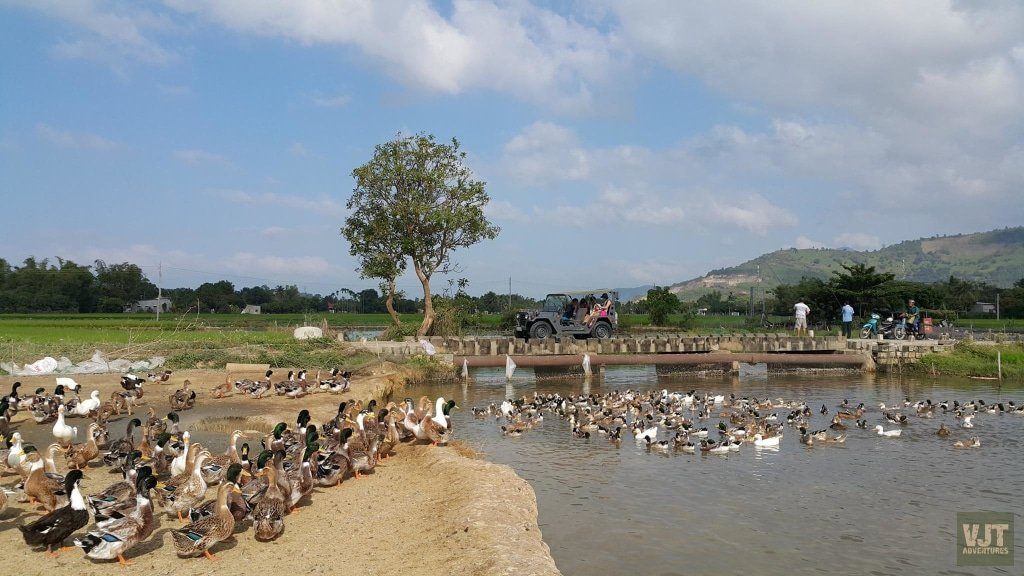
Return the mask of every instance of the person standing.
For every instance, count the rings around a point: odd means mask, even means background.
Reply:
[[[907,318],[907,322],[912,328],[915,334],[915,335],[920,334],[921,312],[914,299],[910,299],[906,310]]]
[[[810,312],[810,307],[801,301],[794,305],[795,321],[795,327],[796,335],[800,336],[802,332],[805,336],[807,333],[807,316]]]
[[[843,336],[847,338],[852,338],[852,325],[854,309],[847,301],[841,309],[842,321],[842,328]]]

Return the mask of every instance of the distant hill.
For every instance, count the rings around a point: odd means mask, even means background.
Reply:
[[[614,289],[619,292],[619,301],[630,301],[646,297],[648,290],[656,286],[652,284],[629,288],[618,288]]]
[[[874,251],[859,251],[847,249],[786,249],[765,254],[736,266],[714,270],[702,277],[671,285],[670,289],[684,299],[691,300],[713,290],[746,293],[751,285],[758,285],[758,268],[762,287],[769,289],[777,285],[795,283],[803,276],[826,278],[842,264],[861,263],[895,274],[897,279],[926,282],[942,281],[952,275],[959,278],[983,281],[1002,287],[1008,287],[1024,276],[1024,226],[986,232],[937,237],[906,241]]]

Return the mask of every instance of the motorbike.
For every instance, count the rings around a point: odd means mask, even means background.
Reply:
[[[869,338],[876,337],[880,334],[886,339],[893,339],[902,340],[906,335],[906,330],[907,326],[905,320],[897,320],[894,316],[890,314],[883,320],[880,314],[876,313],[872,313],[867,323],[864,324],[861,331],[861,338]]]
[[[902,327],[903,336],[896,336],[897,339],[909,338],[910,340],[923,339],[927,337],[918,330],[916,323],[910,321],[908,314],[904,312],[901,312],[898,317],[899,323]]]

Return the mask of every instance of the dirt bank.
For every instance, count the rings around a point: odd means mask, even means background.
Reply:
[[[317,488],[296,513],[285,517],[286,532],[273,543],[257,543],[250,528],[214,548],[220,561],[177,558],[168,531],[179,524],[163,515],[153,537],[127,554],[135,564],[125,572],[115,563],[93,563],[76,549],[52,558],[25,546],[15,526],[38,516],[15,496],[0,520],[0,549],[4,549],[4,571],[13,574],[49,574],[61,569],[84,575],[146,573],[155,575],[186,574],[248,575],[255,571],[272,574],[482,574],[559,574],[538,529],[536,501],[532,488],[508,467],[465,457],[450,448],[403,444],[394,457],[380,463],[373,474],[359,480],[348,479],[338,488]],[[393,387],[406,376],[400,367],[385,365],[354,377],[352,391],[342,396],[323,393],[296,400],[269,398],[258,401],[236,396],[215,400],[207,392],[226,378],[223,371],[177,371],[167,385],[147,384],[145,398],[161,415],[168,410],[167,397],[188,377],[201,395],[195,410],[181,413],[185,428],[200,420],[243,414],[270,423],[282,420],[291,422],[300,408],[310,409],[316,423],[333,414],[341,398],[367,398]],[[83,387],[83,396],[98,388],[103,399],[119,388],[117,375],[74,376]],[[37,426],[25,412],[14,417],[15,428],[44,447],[49,442],[51,425]],[[86,492],[97,491],[117,478],[102,467],[87,469]],[[23,395],[42,385],[52,392],[54,377],[20,377]],[[123,435],[124,416],[110,423],[112,439]],[[0,376],[0,391],[6,394],[15,378]],[[226,438],[208,444],[215,453],[226,449]],[[18,478],[4,475],[0,484],[11,490]],[[84,429],[86,420],[73,420],[69,422]]]

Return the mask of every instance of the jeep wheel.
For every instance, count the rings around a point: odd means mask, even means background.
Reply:
[[[530,329],[531,338],[539,340],[543,340],[550,337],[553,331],[551,325],[546,322],[541,321],[533,324],[533,325]]]
[[[606,339],[611,337],[612,331],[610,324],[606,322],[598,322],[592,331],[592,336],[599,339]]]

